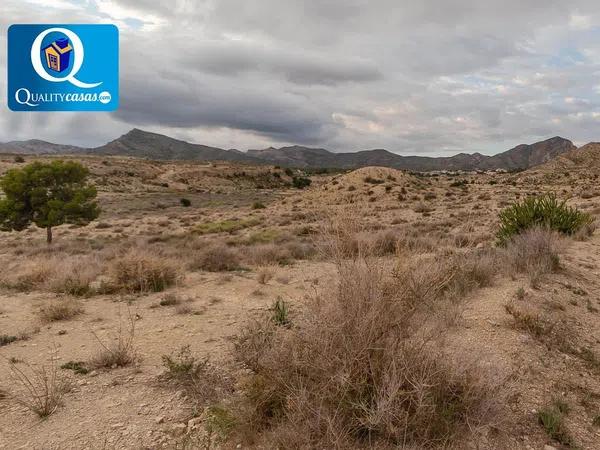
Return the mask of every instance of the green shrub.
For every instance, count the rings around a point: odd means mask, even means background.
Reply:
[[[574,445],[573,439],[565,425],[563,418],[567,411],[563,410],[560,405],[555,402],[551,405],[543,408],[538,412],[538,418],[540,423],[550,438],[565,446],[570,447]]]
[[[73,373],[84,375],[89,373],[91,371],[86,367],[86,363],[81,361],[70,361],[60,366],[61,369],[72,370],[75,372]]]
[[[278,298],[271,309],[272,311],[272,319],[276,325],[283,326],[287,326],[290,324],[289,315],[289,310],[288,306],[286,302],[280,298]]]
[[[364,178],[364,182],[366,183],[375,184],[380,184],[384,183],[384,180],[374,178],[370,176],[368,176]]]
[[[503,245],[513,237],[528,229],[536,227],[547,228],[568,235],[572,235],[585,226],[590,225],[593,221],[592,216],[567,205],[565,201],[560,201],[553,195],[546,195],[539,197],[529,197],[522,202],[518,202],[500,212],[500,220],[501,224],[497,236],[499,243]]]
[[[18,340],[18,337],[10,335],[2,334],[4,335],[0,335],[0,347],[3,346],[10,344]]]
[[[295,188],[302,189],[311,185],[311,181],[309,178],[303,177],[293,177],[292,182],[292,183]]]
[[[190,207],[191,205],[191,201],[189,199],[185,198],[181,198],[180,201],[181,205],[184,207]]]

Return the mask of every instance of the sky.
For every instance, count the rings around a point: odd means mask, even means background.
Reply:
[[[463,152],[498,153],[521,143],[531,143],[557,135],[573,140],[577,145],[600,140],[600,3],[595,0],[477,0],[242,0],[2,0],[0,6],[0,49],[6,49],[6,30],[13,23],[113,23],[120,28],[120,108],[113,113],[15,113],[6,107],[6,75],[0,76],[0,142],[37,138],[53,142],[91,147],[102,145],[135,127],[200,144],[241,150],[289,145],[319,146],[336,152],[383,148],[404,155],[440,156]],[[0,51],[0,73],[6,74],[6,50]]]

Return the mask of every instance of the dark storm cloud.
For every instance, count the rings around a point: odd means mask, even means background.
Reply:
[[[190,66],[191,70],[202,71],[225,76],[235,76],[245,72],[256,72],[270,74],[279,74],[292,83],[308,85],[312,84],[333,85],[345,82],[366,82],[378,80],[383,76],[376,67],[373,62],[356,58],[338,58],[333,55],[325,55],[292,49],[270,48],[264,45],[256,44],[250,44],[237,41],[224,42],[220,41],[211,41],[190,48],[188,53],[184,47],[178,61],[181,65],[186,64]],[[184,56],[186,53],[193,57]]]
[[[599,87],[600,59],[600,5],[588,0],[473,1],[323,0],[314,3],[303,0],[204,0],[200,1],[106,0],[57,0],[51,4],[38,0],[4,0],[2,26],[17,22],[78,22],[112,21],[121,27],[122,92],[120,110],[112,115],[24,114],[0,113],[0,140],[35,137],[75,143],[101,144],[135,125],[209,144],[242,148],[299,143],[348,150],[383,147],[402,153],[441,154],[460,150],[499,151],[516,143],[561,134],[576,140],[596,139],[600,109]],[[5,71],[4,55],[0,55],[0,70]]]
[[[124,121],[137,125],[159,125],[177,127],[193,127],[200,125],[212,127],[226,127],[250,131],[270,136],[276,139],[290,139],[301,143],[312,144],[329,138],[330,121],[326,115],[311,106],[304,98],[290,94],[275,96],[271,96],[268,89],[253,88],[252,91],[245,86],[233,86],[226,83],[220,84],[199,79],[190,82],[173,78],[164,78],[157,82],[141,81],[139,77],[133,77],[122,82],[121,108],[113,115]]]

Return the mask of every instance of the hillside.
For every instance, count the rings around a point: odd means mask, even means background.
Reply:
[[[333,153],[323,149],[315,149],[296,146],[277,149],[273,148],[262,150],[249,150],[248,154],[257,158],[282,165],[311,168],[320,167],[355,168],[369,166],[384,166],[414,171],[503,169],[507,170],[526,169],[542,164],[558,156],[576,148],[569,140],[559,137],[556,137],[529,145],[522,144],[507,151],[493,156],[489,156],[478,153],[470,154],[462,153],[449,157],[437,157],[403,156],[381,149],[363,151],[352,153]]]
[[[560,137],[555,137],[529,145],[525,143],[497,155],[489,156],[478,153],[469,154],[463,153],[448,157],[404,156],[381,149],[336,153],[320,148],[313,148],[298,146],[242,151],[231,150],[191,143],[166,136],[137,129],[131,131],[100,147],[85,149],[72,146],[55,144],[37,140],[15,141],[0,145],[0,153],[67,154],[82,152],[93,155],[126,156],[157,160],[226,161],[233,161],[257,164],[270,164],[298,168],[331,168],[352,169],[371,166],[379,166],[412,171],[471,170],[488,170],[492,169],[519,170],[531,168],[547,162],[576,148],[571,141]]]
[[[58,144],[36,139],[30,139],[32,140],[20,141],[13,141],[5,143],[0,143],[0,153],[23,154],[68,154],[82,152],[84,149],[74,146]]]
[[[103,146],[87,150],[87,153],[98,155],[109,155],[128,156],[159,160],[169,160],[242,161],[260,163],[260,161],[236,150],[225,150],[219,148],[190,143],[159,134],[136,129],[133,130]]]

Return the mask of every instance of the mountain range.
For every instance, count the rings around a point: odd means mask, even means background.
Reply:
[[[242,151],[231,149],[229,150],[186,142],[163,135],[134,129],[101,147],[87,148],[56,144],[38,140],[16,141],[0,144],[0,153],[27,154],[78,154],[127,156],[158,160],[184,160],[235,161],[256,164],[272,164],[286,167],[305,168],[331,168],[350,169],[368,166],[382,166],[415,171],[454,170],[475,170],[498,169],[512,170],[527,169],[547,162],[576,148],[571,141],[560,137],[555,137],[532,144],[523,144],[501,153],[491,156],[476,153],[470,154],[462,153],[449,157],[402,156],[383,149],[378,149],[344,153],[336,153],[320,148],[313,148],[298,146]]]

